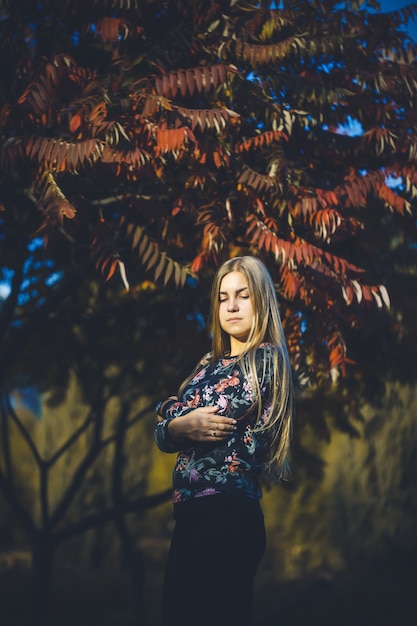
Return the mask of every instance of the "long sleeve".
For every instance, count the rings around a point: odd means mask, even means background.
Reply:
[[[187,414],[191,409],[186,403],[182,402],[175,398],[169,398],[168,400],[162,401],[157,404],[156,408],[156,412],[162,419],[166,419],[178,417]]]
[[[155,440],[158,447],[161,451],[169,453],[176,452],[180,449],[178,445],[171,441],[169,437],[168,428],[169,422],[173,419],[189,413],[195,408],[175,397],[171,397],[162,401],[157,404],[155,409],[157,414],[163,420],[158,422],[155,431]],[[194,371],[196,373],[208,364],[210,355],[207,353],[202,358],[197,365]]]
[[[186,414],[193,410],[188,405],[173,398],[159,403],[156,407],[156,413],[163,419],[157,425],[155,431],[155,440],[158,447],[162,452],[171,453],[176,452],[180,449],[178,445],[171,441],[168,431],[169,422],[178,417]]]
[[[171,453],[178,452],[179,448],[175,443],[171,441],[168,431],[168,425],[172,418],[168,418],[170,419],[165,419],[158,423],[155,429],[155,440],[158,447],[162,452]]]
[[[277,383],[274,376],[273,353],[275,346],[264,344],[256,351],[254,367],[246,367],[247,362],[241,363],[237,357],[224,357],[197,368],[194,374],[182,390],[178,398],[169,398],[156,406],[160,421],[155,430],[155,438],[159,449],[165,452],[179,452],[173,474],[173,498],[175,505],[204,496],[226,494],[258,499],[263,494],[258,479],[264,466],[269,443],[269,433],[261,428],[268,422],[271,408],[271,391]],[[236,430],[226,438],[218,441],[200,443],[185,440],[177,444],[170,440],[168,426],[171,421],[203,406],[217,406],[217,415],[236,419]],[[258,398],[250,377],[256,375],[260,388],[260,398]]]

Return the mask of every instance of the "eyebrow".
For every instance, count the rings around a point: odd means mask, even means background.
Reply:
[[[246,286],[236,290],[235,293],[238,294],[242,292],[243,291],[248,290],[248,287]],[[228,295],[228,292],[226,291],[219,291],[219,295]]]

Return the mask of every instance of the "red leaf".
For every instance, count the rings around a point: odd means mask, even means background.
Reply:
[[[75,114],[71,119],[69,127],[71,131],[71,132],[75,133],[77,131],[81,124],[82,120],[80,114]]]

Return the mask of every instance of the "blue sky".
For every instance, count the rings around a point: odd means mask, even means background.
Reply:
[[[379,0],[381,8],[381,11],[385,12],[390,11],[398,10],[412,3],[411,0]],[[409,26],[408,31],[411,37],[417,42],[417,24],[416,20],[409,21]]]

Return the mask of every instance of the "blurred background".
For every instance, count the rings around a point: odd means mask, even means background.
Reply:
[[[254,626],[362,626],[412,624],[417,610],[417,413],[416,368],[417,248],[416,5],[404,2],[250,2],[102,0],[0,0],[0,619],[3,626],[153,626],[159,624],[163,569],[173,527],[170,485],[175,456],[161,453],[154,444],[155,404],[173,393],[210,345],[208,323],[210,282],[222,259],[244,253],[257,254],[268,264],[276,285],[296,383],[296,415],[289,481],[264,488],[263,504],[269,543],[256,581]]]
[[[146,317],[137,301],[128,306],[125,298],[115,310],[116,297],[108,285],[99,288],[102,309],[88,315],[88,332],[71,334],[65,323],[77,315],[68,303],[57,315],[56,322],[32,339],[27,359],[34,355],[39,382],[48,379],[50,390],[42,394],[32,388],[18,389],[10,395],[8,440],[14,468],[13,492],[1,499],[0,593],[2,614],[9,626],[30,623],[32,591],[45,624],[114,624],[159,623],[163,567],[173,527],[169,489],[174,455],[164,455],[153,445],[154,401],[176,391],[177,385],[207,346],[207,332],[193,319],[187,319],[186,294],[172,293],[169,302],[156,296]],[[263,502],[269,543],[255,586],[256,624],[328,624],[361,625],[410,623],[416,603],[416,581],[417,433],[414,347],[406,345],[390,375],[372,381],[373,389],[363,389],[355,376],[346,378],[333,394],[298,392],[291,477],[287,483],[265,489]],[[74,371],[69,372],[66,354],[78,353]],[[40,367],[37,354],[42,352],[45,369]],[[83,282],[83,302],[87,290]],[[30,576],[36,566],[36,579]]]

